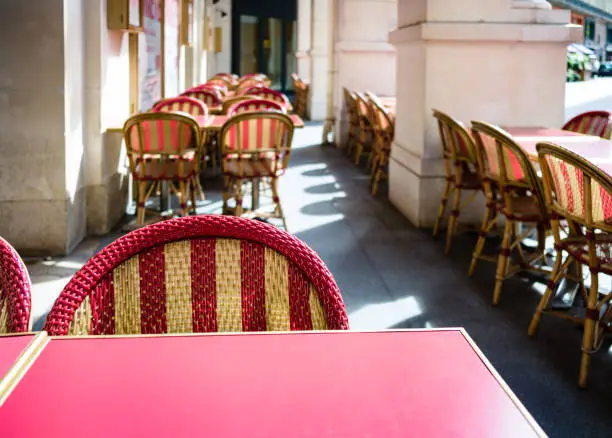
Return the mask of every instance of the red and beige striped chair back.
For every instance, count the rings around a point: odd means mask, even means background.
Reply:
[[[205,84],[202,85],[216,87],[220,90],[223,95],[227,94],[228,90],[229,90],[230,86],[226,80],[222,78],[211,78],[213,79],[209,79]]]
[[[543,174],[544,187],[548,208],[557,215],[584,226],[589,230],[601,229],[612,233],[612,181],[608,175],[592,164],[575,154],[551,143],[539,143],[537,147],[541,169]]]
[[[242,113],[251,112],[274,111],[284,113],[286,113],[286,109],[280,104],[274,101],[269,100],[265,99],[261,99],[254,95],[254,98],[240,101],[229,108],[227,114],[230,117]]]
[[[305,330],[348,329],[348,320],[340,292],[331,274],[316,253],[295,237],[271,225],[248,219],[219,215],[176,218],[141,228],[118,239],[93,257],[74,276],[61,293],[50,312],[45,327],[50,335],[93,335]]]
[[[237,90],[236,95],[246,95],[252,93],[250,92],[259,88],[265,87],[265,85],[257,81],[247,81],[243,84],[239,85],[238,89]]]
[[[472,131],[477,151],[482,157],[482,176],[496,184],[506,200],[507,205],[511,193],[517,190],[528,191],[537,199],[537,208],[542,218],[547,218],[546,209],[541,181],[525,152],[512,138],[510,134],[498,127],[483,122],[472,121]],[[508,205],[507,210],[513,210]]]
[[[605,111],[590,111],[578,115],[570,120],[563,126],[563,130],[571,131],[583,134],[591,135],[600,137],[604,137],[612,116],[611,112]]]
[[[250,165],[255,162],[262,164],[257,170],[258,176],[279,176],[287,167],[289,162],[294,126],[290,117],[285,114],[274,112],[248,112],[235,115],[229,119],[221,129],[219,139],[224,157],[223,163],[224,167],[224,173],[231,174],[236,177],[245,177],[252,176],[253,170]]]
[[[0,334],[26,332],[30,330],[31,304],[31,284],[28,272],[21,258],[14,248],[5,240],[0,237]]]
[[[282,93],[278,91],[265,87],[260,87],[253,89],[249,90],[248,94],[254,96],[271,101],[275,102],[281,105],[288,112],[292,112],[292,106],[288,98]]]
[[[255,100],[259,99],[258,97],[247,95],[242,95],[238,96],[235,96],[224,100],[223,105],[223,114],[227,114],[230,108],[236,104],[243,101],[250,100]]]
[[[469,132],[460,121],[443,112],[434,109],[433,114],[438,123],[439,132],[444,159],[448,160],[452,163],[465,162],[477,167],[479,166],[478,157],[478,153],[472,137]]]
[[[199,169],[200,129],[196,120],[191,116],[185,113],[159,112],[152,112],[134,115],[127,120],[123,130],[130,167],[134,179],[141,180],[184,179],[190,178]]]
[[[238,87],[243,88],[248,83],[252,84],[259,83],[266,87],[271,84],[271,80],[264,74],[258,73],[252,74],[247,74],[243,76],[239,79]]]
[[[238,83],[238,76],[227,73],[218,73],[211,79],[215,79],[219,78],[222,79],[227,83],[229,88],[234,88]]]
[[[178,96],[176,97],[162,100],[155,104],[153,111],[160,112],[184,112],[193,116],[208,116],[208,111],[206,105],[200,100],[184,96]]]
[[[181,93],[181,96],[185,96],[200,100],[210,108],[216,108],[222,106],[222,97],[220,93],[216,91],[212,88],[194,88]]]

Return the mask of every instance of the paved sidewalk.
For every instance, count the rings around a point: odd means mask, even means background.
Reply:
[[[606,347],[592,362],[591,388],[581,392],[576,386],[580,354],[581,331],[562,321],[545,318],[538,336],[532,340],[527,335],[527,327],[542,287],[526,278],[516,278],[506,283],[500,306],[495,308],[490,305],[494,279],[494,266],[483,263],[472,280],[466,274],[475,238],[469,235],[457,237],[451,257],[443,257],[443,239],[433,240],[429,232],[414,229],[385,199],[386,188],[374,199],[367,190],[368,178],[362,170],[356,168],[336,149],[318,146],[322,127],[315,125],[297,132],[291,167],[281,183],[281,196],[291,232],[305,241],[319,253],[336,278],[344,297],[353,329],[377,329],[464,326],[511,387],[547,432],[552,436],[582,437],[611,436],[612,420],[608,409],[612,401],[612,359]],[[115,233],[103,238],[90,239],[83,243],[74,254],[61,260],[41,261],[28,265],[34,282],[34,311],[39,325],[62,286],[88,257],[122,233]],[[205,188],[208,198],[199,208],[199,213],[218,213],[220,209],[220,193],[217,186],[209,184]],[[483,416],[496,414],[483,410]]]

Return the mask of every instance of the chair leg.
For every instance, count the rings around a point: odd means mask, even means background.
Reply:
[[[557,250],[555,261],[545,292],[540,301],[530,323],[528,331],[529,336],[534,336],[537,330],[543,314],[544,310],[548,308],[550,301],[554,294],[557,284],[562,273],[562,252]]]
[[[143,181],[138,181],[137,186],[137,195],[138,199],[137,206],[137,225],[143,225],[145,217],[145,207],[147,186],[147,182]]]
[[[281,204],[280,199],[278,192],[278,178],[271,178],[271,185],[273,196],[273,202],[275,203],[275,207],[277,215],[281,218],[285,231],[288,231],[286,220]]]
[[[487,206],[484,216],[479,235],[477,242],[475,246],[471,263],[468,272],[468,276],[472,276],[475,270],[476,266],[484,248],[486,241],[486,235],[489,230],[491,223],[490,223],[495,217],[495,211],[491,208]]]
[[[359,164],[361,155],[363,150],[363,146],[361,140],[358,140],[358,141],[355,147],[354,160],[354,165],[358,166]]]
[[[452,182],[451,180],[447,178],[443,192],[438,214],[434,227],[433,232],[433,237],[436,237],[438,234],[440,225],[445,212],[446,206],[450,195]]]
[[[511,238],[514,234],[514,222],[506,218],[506,222],[502,244],[499,254],[496,275],[496,279],[493,298],[493,305],[497,305],[500,299],[504,280],[507,274],[510,252]]]
[[[199,177],[197,174],[189,184],[189,192],[191,200],[191,211],[194,215],[195,214],[197,213],[196,194],[196,188],[199,183]]]
[[[242,202],[243,192],[242,193],[243,187],[243,180],[238,178],[234,179],[235,185],[236,186],[235,197],[236,206],[234,215],[237,217],[241,217],[243,212]]]
[[[188,195],[187,190],[188,184],[186,181],[182,180],[180,181],[179,182],[179,194],[178,192],[181,215],[181,216],[185,216],[188,215]]]
[[[228,210],[228,201],[230,197],[230,190],[232,189],[233,183],[233,178],[232,178],[228,176],[224,176],[223,202],[222,209],[222,214],[227,214]]]
[[[588,296],[587,309],[586,308],[587,314],[585,320],[584,327],[582,349],[582,355],[580,367],[579,379],[578,386],[584,389],[587,385],[588,374],[591,355],[594,348],[594,335],[597,328],[596,319],[599,315],[597,307],[598,289],[598,274],[594,273],[591,277],[591,285]]]
[[[452,240],[460,213],[459,206],[460,208],[461,196],[462,192],[461,188],[455,187],[454,192],[454,196],[453,203],[447,228],[447,233],[445,251],[445,255],[448,255],[450,252],[452,244]]]
[[[378,191],[380,181],[385,163],[383,161],[384,159],[381,154],[380,158],[376,160],[374,164],[372,188],[371,192],[372,196],[376,196]]]

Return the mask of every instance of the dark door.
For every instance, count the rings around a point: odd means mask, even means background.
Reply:
[[[234,0],[232,11],[232,71],[241,75],[260,72],[266,74],[272,81],[271,87],[285,93],[292,93],[292,87],[291,74],[295,72],[297,68],[295,53],[297,49],[297,13],[295,0]]]

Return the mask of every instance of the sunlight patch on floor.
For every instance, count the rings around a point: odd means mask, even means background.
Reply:
[[[387,329],[395,326],[407,320],[420,316],[423,312],[417,300],[413,297],[407,297],[398,300],[384,303],[370,304],[363,307],[356,311],[349,314],[349,321],[352,329],[365,330]]]

